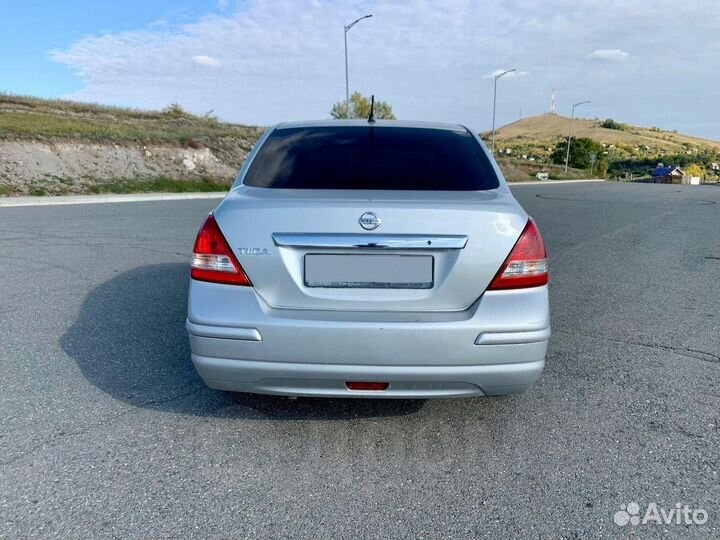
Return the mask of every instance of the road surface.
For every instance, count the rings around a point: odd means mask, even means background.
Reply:
[[[627,538],[632,530],[636,538],[718,538],[720,529],[720,187],[605,184],[515,186],[515,195],[538,222],[550,251],[553,334],[545,374],[527,395],[447,401],[375,401],[295,399],[225,394],[207,389],[191,368],[184,325],[188,259],[196,230],[216,201],[202,200],[0,209],[0,367],[0,461],[0,538],[549,538]],[[678,502],[709,513],[706,525],[615,525],[613,515],[629,502],[672,508]]]

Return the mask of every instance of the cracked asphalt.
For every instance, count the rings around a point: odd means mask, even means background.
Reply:
[[[191,368],[184,326],[187,264],[195,233],[214,200],[0,209],[0,418],[0,538],[630,538],[719,538],[720,532],[720,198],[719,187],[614,184],[518,185],[514,194],[538,222],[550,250],[553,333],[546,371],[532,390],[522,396],[443,401],[351,401],[231,395],[207,389]],[[709,513],[706,524],[616,526],[612,516],[631,501],[670,509],[678,502]]]

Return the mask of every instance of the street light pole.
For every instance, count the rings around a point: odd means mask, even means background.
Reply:
[[[344,39],[345,61],[345,71],[346,93],[346,106],[345,117],[349,118],[350,113],[349,104],[349,78],[348,59],[347,36],[348,31],[361,20],[372,17],[372,14],[368,14],[355,20],[349,24],[344,27]]]
[[[494,155],[495,149],[495,129],[496,107],[497,85],[498,79],[509,73],[517,71],[515,69],[511,69],[500,73],[494,76],[494,83],[493,106],[492,134],[492,147],[491,154]]]
[[[568,171],[568,166],[569,160],[571,139],[572,133],[572,128],[574,120],[574,111],[576,107],[585,104],[590,103],[590,101],[584,101],[573,104],[572,109],[570,126],[567,146],[567,150],[565,164],[565,173],[569,172]]]

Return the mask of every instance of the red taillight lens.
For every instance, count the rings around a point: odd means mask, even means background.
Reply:
[[[191,267],[191,278],[200,281],[247,286],[251,286],[250,282],[226,241],[215,220],[214,216],[210,214],[199,231],[194,246]]]
[[[518,240],[498,273],[490,285],[489,290],[515,289],[540,286],[547,284],[549,279],[547,257],[543,239],[534,221],[530,219]]]
[[[385,382],[351,382],[349,381],[345,383],[348,390],[363,391],[385,391],[389,387],[389,383]]]

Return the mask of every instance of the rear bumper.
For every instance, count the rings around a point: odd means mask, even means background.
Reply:
[[[349,397],[425,398],[519,393],[528,388],[542,373],[550,333],[547,286],[524,290],[488,292],[465,312],[408,314],[378,313],[338,313],[280,310],[268,307],[251,288],[220,285],[191,281],[187,330],[188,328],[193,362],[198,372],[208,385],[216,389],[287,395]],[[382,392],[348,390],[344,384],[350,381],[388,382],[390,387]]]
[[[473,366],[409,366],[314,364],[279,362],[267,362],[205,357],[192,354],[192,359],[197,370],[208,386],[216,389],[233,391],[296,396],[378,398],[425,398],[462,397],[521,393],[530,387],[540,375],[544,366],[544,359],[534,362]],[[344,383],[353,381],[388,382],[388,389],[380,392],[348,390]]]

